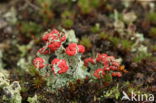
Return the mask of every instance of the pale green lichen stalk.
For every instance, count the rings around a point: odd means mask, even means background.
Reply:
[[[40,103],[38,100],[38,96],[36,94],[32,97],[28,97],[27,101],[30,103]]]
[[[7,78],[7,76],[2,73],[0,73],[0,89],[4,90],[3,91],[2,97],[3,95],[2,100],[3,101],[7,103],[21,103],[22,99],[21,95],[20,94],[21,87],[20,86],[18,81],[14,81],[14,82],[10,84],[10,82]]]
[[[2,97],[3,95],[2,100],[4,103],[20,103],[22,102],[22,98],[20,94],[21,87],[20,86],[18,81],[14,81],[14,82],[10,84],[9,78],[8,80],[9,75],[8,71],[4,70],[3,67],[1,59],[3,57],[3,53],[0,49],[0,88],[2,91]]]
[[[22,98],[20,94],[21,87],[20,86],[18,81],[14,81],[12,84],[7,86],[3,88],[4,93],[3,100],[5,100],[9,102],[10,103],[21,103]]]

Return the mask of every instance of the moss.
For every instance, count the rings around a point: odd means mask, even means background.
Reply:
[[[116,37],[109,37],[109,40],[116,46],[114,47],[118,47],[118,44],[120,44],[120,39]]]
[[[156,38],[156,27],[152,27],[149,32],[149,36]]]
[[[21,92],[27,92],[28,90],[28,88],[27,88],[23,86],[22,85]]]
[[[142,61],[144,59],[151,57],[151,54],[149,53],[144,52],[141,52],[137,53],[135,57],[133,59],[134,62],[138,63]]]
[[[41,18],[43,21],[44,25],[48,25],[50,22],[51,24],[53,19],[52,19],[54,16],[53,7],[54,7],[53,3],[54,5],[54,0],[36,0],[36,2],[39,7],[39,12],[38,12],[40,17],[43,17]]]
[[[63,26],[66,28],[71,28],[72,27],[74,23],[73,18],[74,20],[74,12],[69,10],[65,10],[61,15],[62,21]]]
[[[71,28],[72,27],[74,23],[73,24],[73,20],[69,19],[66,19],[61,22],[63,22],[63,26],[66,28]]]
[[[61,14],[62,19],[63,18],[69,18],[73,17],[74,12],[67,10],[65,11]]]
[[[131,50],[133,43],[131,41],[122,39],[115,37],[109,37],[109,40],[118,48],[121,44],[122,49],[126,51],[127,51]]]
[[[53,2],[53,0],[36,0],[37,4],[43,8],[50,8],[52,6]]]
[[[90,5],[95,8],[100,7],[98,6],[102,3],[101,2],[100,0],[92,0],[91,2],[90,0]]]
[[[82,12],[82,13],[87,14],[87,13],[91,13],[92,10],[98,7],[99,7],[100,3],[101,4],[100,0],[79,0],[78,2],[78,6],[79,6]]]
[[[106,32],[102,32],[99,34],[99,38],[102,39],[108,39],[108,34],[104,33]]]
[[[80,40],[80,44],[84,45],[85,47],[90,48],[92,47],[92,44],[89,38],[87,37],[82,37],[81,42]]]
[[[90,8],[89,4],[89,0],[80,0],[78,1],[78,5],[80,8],[82,13],[86,14],[91,12],[92,9]]]
[[[38,23],[32,22],[22,22],[18,24],[22,25],[20,27],[20,31],[23,33],[27,34],[28,38],[29,37],[31,33],[37,34],[41,32],[42,30],[42,26],[37,24]]]
[[[148,13],[146,18],[151,22],[154,23],[152,22],[156,23],[156,12],[152,12]]]
[[[127,40],[121,40],[121,43],[124,50],[131,50],[133,43],[131,41]]]
[[[45,81],[41,76],[37,75],[39,76],[35,76],[37,77],[32,80],[34,81],[32,81],[35,88],[41,88],[45,83]]]
[[[105,82],[111,83],[112,81],[112,75],[110,74],[106,74],[104,77]]]
[[[153,52],[156,52],[156,45],[151,45],[150,47]]]
[[[94,33],[96,33],[100,31],[100,25],[101,24],[97,23],[92,27],[91,26],[91,31]]]

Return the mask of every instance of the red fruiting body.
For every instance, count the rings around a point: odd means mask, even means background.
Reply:
[[[112,63],[113,66],[119,67],[120,65],[118,62],[114,61]]]
[[[55,29],[54,29],[49,33],[45,34],[42,38],[43,41],[51,43],[52,42],[57,42],[55,41],[59,42],[63,42],[67,39],[66,38],[65,34],[61,33],[63,34],[59,33],[59,31]]]
[[[121,77],[122,76],[121,72],[113,72],[112,75],[114,77]]]
[[[118,70],[118,68],[114,66],[110,66],[110,69],[114,71],[114,70]]]
[[[66,35],[62,36],[60,40],[62,41],[60,42],[64,42],[66,40],[66,36],[64,36]]]
[[[52,65],[56,64],[61,60],[56,58],[54,59],[53,59],[51,63]]]
[[[106,67],[110,66],[109,65],[109,59],[106,57],[108,57],[107,54],[98,54],[97,59],[96,57],[96,61],[101,63]]]
[[[102,62],[106,61],[107,57],[107,54],[98,54],[97,58],[96,59],[97,63],[98,62],[104,63]]]
[[[41,54],[50,54],[51,53],[49,49],[41,48],[37,51]]]
[[[56,51],[59,47],[60,49],[61,43],[62,42],[54,42],[49,45],[48,46],[52,52]]]
[[[104,67],[103,70],[106,71],[110,71],[110,68],[108,67]]]
[[[54,29],[49,33],[45,34],[42,38],[43,41],[50,41],[50,38],[52,40],[57,39],[57,36],[60,36],[59,30],[58,32],[56,29]]]
[[[122,76],[121,72],[117,72],[117,77],[121,77]]]
[[[44,36],[43,34],[42,40],[44,41],[48,41],[49,34],[45,34]]]
[[[78,45],[78,52],[80,53],[84,53],[85,51],[85,47],[82,45]]]
[[[116,73],[114,72],[112,72],[112,76],[115,77],[116,75]]]
[[[106,57],[110,60],[108,61],[114,61],[115,60],[114,56],[108,56]]]
[[[54,71],[55,67],[54,69],[54,65],[57,65],[60,69],[57,73],[61,74],[67,72],[67,71],[69,68],[65,60],[61,59],[56,59],[58,58],[55,59],[50,63],[53,64],[52,70]]]
[[[33,62],[33,63],[36,68],[40,68],[40,69],[44,67],[45,66],[44,63],[44,59],[43,59],[39,57],[38,57],[34,59]]]
[[[105,76],[105,73],[103,69],[101,68],[100,68],[96,70],[95,71],[93,75],[97,78],[100,79],[104,74]]]
[[[59,63],[58,67],[61,69],[57,72],[60,74],[67,72],[67,71],[69,68],[65,60],[63,60]]]
[[[86,58],[84,61],[84,65],[87,66],[88,66],[88,63],[95,64],[95,62],[93,58]]]
[[[66,54],[70,56],[72,56],[76,55],[77,51],[77,44],[75,43],[71,43],[71,45],[70,43],[66,49]]]

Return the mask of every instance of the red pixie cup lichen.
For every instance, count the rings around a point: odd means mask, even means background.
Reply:
[[[67,72],[69,68],[66,61],[62,59],[59,59],[55,58],[51,63],[53,66],[52,67],[52,71],[54,71],[54,73],[62,74],[63,73]],[[55,72],[55,70],[54,66],[57,66],[60,70],[59,70]]]
[[[104,67],[103,70],[106,71],[110,71],[110,67]]]
[[[85,47],[82,45],[78,45],[78,52],[80,53],[84,53],[85,51]]]
[[[120,65],[118,62],[114,61],[112,63],[113,66],[119,67]]]
[[[114,71],[119,69],[115,66],[110,66],[110,69]]]
[[[43,47],[44,48],[41,48],[37,51],[41,54],[46,54],[44,55],[49,54],[51,53],[50,50]]]
[[[107,54],[98,54],[97,58],[96,59],[97,62],[103,63],[105,60],[106,62]]]
[[[114,77],[121,77],[122,76],[121,72],[113,72],[112,75]]]
[[[60,41],[62,42],[66,41],[66,36],[65,35],[61,37]]]
[[[56,51],[59,47],[60,49],[61,43],[62,42],[53,42],[49,45],[48,46],[52,52]]]
[[[43,58],[39,57],[38,57],[34,59],[33,62],[33,63],[35,67],[40,69],[44,67],[45,66],[44,63],[45,62]]]
[[[75,43],[71,43],[71,45],[70,43],[66,49],[66,54],[70,56],[73,56],[77,54],[77,44]]]
[[[54,29],[51,31],[51,32],[44,35],[43,34],[42,40],[49,43],[56,42],[60,42],[61,43],[65,41],[66,39],[66,35],[64,33],[60,33],[58,30]]]
[[[86,81],[100,80],[100,82],[105,82],[107,79],[107,77],[120,77],[123,75],[119,72],[123,72],[120,69],[120,61],[116,59],[112,56],[108,56],[107,54],[101,53],[103,54],[98,53],[98,55],[94,58],[89,57],[83,60],[82,59],[82,55],[85,51],[85,47],[82,45],[77,44],[77,40],[73,31],[72,32],[63,30],[65,32],[59,32],[58,30],[54,29],[46,34],[42,37],[42,41],[43,40],[45,45],[41,48],[40,48],[36,54],[38,56],[33,61],[34,66],[36,67],[38,72],[44,77],[46,77],[45,80],[47,81],[47,85],[48,85],[50,90],[51,88],[54,92],[60,88],[65,87],[78,80],[88,80]],[[67,43],[69,45],[66,47]],[[106,79],[104,80],[101,79]]]
[[[101,68],[95,70],[93,75],[97,78],[100,79],[103,75],[104,77],[105,73],[103,69]]]
[[[123,76],[122,75],[121,72],[116,72],[116,76],[119,77]]]
[[[56,64],[61,60],[56,58],[54,59],[53,59],[51,63],[52,65]]]
[[[49,41],[54,40],[58,39],[58,38],[60,35],[59,31],[55,29],[54,28],[51,32],[44,35],[43,34],[42,40],[48,42],[46,41],[51,42]]]
[[[85,59],[84,60],[84,65],[87,67],[89,63],[94,64],[95,64],[95,62],[93,58],[87,58]]]

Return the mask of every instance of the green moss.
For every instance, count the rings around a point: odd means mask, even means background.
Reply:
[[[91,26],[91,31],[94,33],[96,33],[100,31],[100,25],[101,24],[97,23],[92,27]]]
[[[101,2],[100,0],[90,0],[90,5],[95,8],[99,7],[99,6]]]
[[[138,63],[142,61],[142,60],[150,57],[152,55],[149,53],[144,52],[141,52],[137,53],[137,54],[133,59],[134,62]]]
[[[28,67],[28,73],[32,76],[38,75],[39,73],[33,65],[30,65],[30,67]]]
[[[131,41],[127,40],[121,40],[121,42],[123,49],[127,50],[131,50],[133,43]]]
[[[156,22],[156,12],[150,12],[149,15],[148,13],[146,18],[151,22]]]
[[[58,0],[58,2],[64,4],[65,3],[69,3],[73,1],[70,0]]]
[[[44,25],[48,25],[48,24],[52,23],[52,22],[54,15],[53,9],[54,7],[54,0],[35,0],[36,3],[39,8],[38,9],[39,17],[40,15],[42,22],[43,20]]]
[[[84,45],[85,47],[90,48],[92,47],[92,44],[89,38],[87,37],[82,37],[81,42],[80,40],[80,44]]]
[[[27,92],[29,89],[26,87],[22,86],[21,91],[22,92]]]
[[[61,22],[63,22],[63,26],[66,28],[71,28],[72,27],[74,23],[73,24],[73,20],[69,19],[66,19]]]
[[[153,52],[156,52],[156,45],[151,45],[150,47]]]
[[[52,5],[53,4],[53,0],[36,0],[37,4],[42,7],[42,9],[46,8],[50,8]]]
[[[110,82],[108,83],[112,82],[112,75],[110,74],[106,74],[104,77],[105,82]]]
[[[74,12],[67,10],[65,11],[61,14],[62,19],[63,18],[69,18],[73,17]]]
[[[79,0],[78,2],[78,6],[79,6],[82,12],[82,13],[86,14],[91,12],[92,10],[96,8],[101,4],[100,1],[101,0]]]
[[[116,37],[109,37],[109,39],[117,48],[118,46],[119,43],[120,45],[120,39]]]
[[[108,34],[104,33],[106,32],[102,32],[99,34],[99,38],[102,39],[108,39]]]
[[[149,36],[156,38],[156,27],[152,27],[149,32]]]
[[[21,25],[20,30],[22,31],[20,32],[27,34],[28,38],[30,35],[30,33],[38,34],[39,33],[42,31],[42,26],[37,24],[34,22],[22,22],[20,23]]]
[[[122,39],[115,37],[109,37],[109,40],[118,48],[119,45],[121,45],[122,49],[127,51],[131,50],[133,43],[132,42],[128,40]]]
[[[65,10],[61,15],[62,21],[63,26],[66,28],[71,28],[73,26],[74,22],[73,23],[74,16],[74,12],[69,10]]]
[[[91,12],[92,9],[90,8],[89,4],[89,0],[79,0],[78,2],[78,6],[79,6],[82,12],[82,13],[86,14]]]
[[[156,57],[151,57],[150,59],[155,62],[156,62]]]

